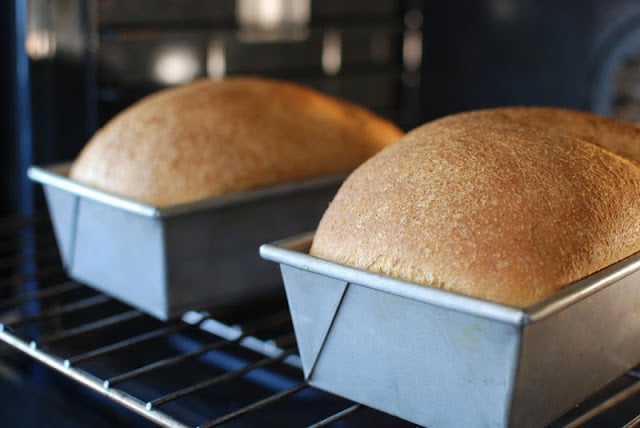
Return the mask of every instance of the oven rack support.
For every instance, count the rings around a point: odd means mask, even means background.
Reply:
[[[248,418],[277,406],[285,407],[289,411],[299,404],[298,397],[308,395],[330,404],[295,426],[326,427],[339,421],[346,427],[370,426],[359,418],[366,414],[372,420],[391,426],[414,426],[406,422],[317,390],[303,379],[291,324],[285,301],[256,314],[238,311],[234,309],[186,312],[180,320],[161,322],[67,278],[55,254],[55,244],[46,217],[0,221],[0,296],[0,342],[113,402],[161,426],[170,427],[213,427]],[[554,423],[552,427],[579,427],[597,420],[635,397],[636,409],[620,426],[631,427],[640,426],[640,370],[630,370],[612,389],[598,394]],[[211,414],[185,415],[171,406],[236,382],[244,382],[266,392],[256,395],[246,402],[234,404],[228,411]],[[155,387],[151,394],[147,386],[165,378],[171,378],[194,364],[215,368],[185,384]],[[122,365],[122,356],[152,351],[153,358]],[[266,387],[256,374],[261,374],[279,385]],[[162,352],[152,349],[163,343]],[[109,363],[117,365],[119,370],[113,370]]]
[[[193,427],[156,408],[167,402],[209,386],[239,377],[251,371],[280,361],[298,369],[300,364],[294,348],[281,349],[274,342],[261,340],[245,332],[238,326],[229,326],[209,317],[206,313],[187,312],[182,320],[117,342],[70,357],[63,357],[47,351],[47,345],[78,335],[96,332],[104,328],[129,322],[145,315],[136,310],[126,310],[85,324],[44,336],[42,340],[25,340],[10,330],[27,322],[22,318],[0,325],[0,340],[6,344],[78,383],[161,426],[172,427]],[[229,345],[235,345],[263,354],[264,358],[235,371],[230,371],[216,377],[148,401],[142,400],[114,386],[129,379],[176,364],[181,361],[194,358]],[[115,351],[122,350],[153,339],[193,328],[199,329],[215,336],[217,340],[192,351],[169,357],[106,379],[101,378],[75,366],[86,361]],[[310,386],[301,379],[300,383],[229,413],[197,425],[202,428],[216,426],[275,403]],[[62,312],[71,313],[89,306],[98,306],[105,302],[104,296],[98,294],[55,310],[56,315]],[[320,427],[347,416],[362,407],[358,405],[352,405],[346,409],[323,420],[312,425]],[[281,324],[286,319],[281,312],[260,319],[261,326]],[[35,318],[45,319],[51,316],[51,312],[46,312]],[[60,295],[69,290],[57,287]],[[55,293],[44,293],[45,297],[50,297]]]
[[[33,343],[29,344],[4,330],[3,326],[0,326],[0,340],[38,361],[96,392],[108,398],[134,412],[141,415],[162,426],[173,427],[188,427],[186,425],[168,415],[156,410],[146,408],[145,403],[126,393],[114,388],[105,387],[100,380],[82,370],[67,366],[64,361],[46,352],[39,350]]]

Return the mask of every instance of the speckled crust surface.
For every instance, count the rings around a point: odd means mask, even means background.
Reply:
[[[403,133],[398,127],[361,107],[329,97],[295,84],[275,80],[251,77],[234,77],[220,81],[204,80],[180,87],[163,90],[140,101],[116,116],[93,136],[73,164],[69,177],[85,184],[155,206],[166,206],[258,187],[353,169],[383,147],[399,139]]]
[[[495,109],[494,111],[502,114],[508,119],[524,125],[542,127],[551,133],[555,132],[587,142],[599,145],[622,156],[627,157],[640,165],[640,126],[622,121],[603,117],[582,111],[545,107],[515,107],[513,108]]]
[[[409,281],[520,307],[525,307],[584,277],[640,250],[640,168],[632,161],[601,147],[608,147],[640,160],[631,142],[640,143],[639,131],[636,126],[577,112],[540,108],[505,108],[464,113],[446,117],[419,127],[363,164],[345,182],[321,220],[311,250],[312,255]]]

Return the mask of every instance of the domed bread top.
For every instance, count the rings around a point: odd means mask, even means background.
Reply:
[[[604,117],[581,111],[548,107],[512,107],[494,110],[501,113],[510,120],[525,125],[543,127],[549,132],[558,132],[572,137],[599,145],[622,156],[627,157],[640,165],[640,126],[611,118]]]
[[[69,178],[99,189],[156,206],[166,206],[277,183],[351,170],[385,146],[399,139],[403,133],[397,126],[361,107],[329,97],[295,84],[269,79],[249,77],[234,77],[219,81],[203,80],[183,86],[164,90],[143,99],[120,113],[95,134],[72,165]]]
[[[601,147],[610,146],[613,141],[624,141],[620,148],[636,154],[632,141],[639,145],[638,130],[634,125],[586,114],[557,109],[531,108],[505,108],[457,114],[428,123],[410,132],[397,143],[385,149],[356,169],[344,183],[322,218],[314,238],[310,254],[339,263],[417,283],[519,307],[526,307],[579,280],[640,250],[640,168],[633,162]]]

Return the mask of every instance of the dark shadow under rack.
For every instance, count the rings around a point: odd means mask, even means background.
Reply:
[[[284,296],[274,296],[272,300],[208,311],[188,312],[179,320],[163,323],[67,278],[57,256],[54,240],[46,215],[33,218],[13,218],[0,220],[0,341],[115,403],[161,426],[181,427],[196,426],[202,427],[303,426],[320,427],[338,425],[344,427],[375,426],[414,426],[401,420],[318,390],[308,385],[303,378],[292,328]],[[603,426],[640,426],[640,371],[632,370],[554,423],[552,427]]]

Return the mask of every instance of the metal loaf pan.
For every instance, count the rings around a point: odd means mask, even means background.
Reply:
[[[163,208],[154,207],[116,196],[77,183],[67,178],[70,163],[47,168],[31,167],[28,172],[31,179],[42,184],[64,266],[71,277],[163,320],[179,315],[185,311],[215,304],[228,304],[256,298],[281,289],[281,282],[277,267],[261,259],[258,253],[259,245],[286,235],[314,229],[345,175],[322,178],[277,186]]]
[[[640,253],[573,284],[544,301],[525,309],[516,308],[405,282],[312,257],[307,254],[313,235],[305,235],[260,247],[262,257],[280,264],[305,376],[312,385],[422,425],[432,427],[472,427],[534,427],[547,425],[612,380],[640,362]]]

